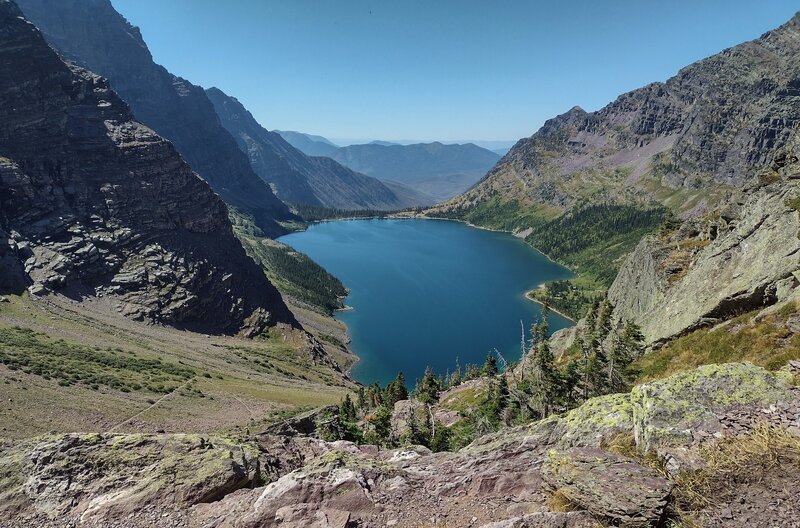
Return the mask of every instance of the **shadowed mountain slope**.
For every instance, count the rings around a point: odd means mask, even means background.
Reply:
[[[286,206],[275,197],[271,190],[253,171],[246,156],[239,150],[233,138],[221,125],[213,107],[202,88],[170,73],[154,61],[138,29],[130,25],[113,7],[109,0],[25,0],[18,3],[26,17],[39,27],[47,40],[63,57],[107,78],[113,88],[129,105],[139,120],[173,143],[192,168],[229,204],[253,215],[264,231],[273,236],[284,232],[275,222],[294,218]]]
[[[133,318],[210,331],[235,332],[246,326],[251,333],[263,330],[266,324],[295,322],[279,295],[234,236],[224,203],[187,165],[172,145],[132,118],[128,106],[110,89],[106,80],[90,72],[63,62],[12,2],[2,1],[0,7],[0,229],[3,233],[0,253],[5,286],[15,294],[27,285],[34,295],[58,290],[74,297],[99,296],[111,298],[119,311]]]

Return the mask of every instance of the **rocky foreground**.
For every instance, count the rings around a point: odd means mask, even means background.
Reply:
[[[800,506],[796,500],[800,471],[800,388],[795,387],[800,365],[789,365],[775,375],[748,363],[707,366],[634,388],[632,392],[595,398],[569,413],[483,437],[458,452],[433,453],[419,446],[388,450],[345,442],[327,443],[286,426],[283,435],[264,434],[238,439],[199,435],[67,434],[4,445],[0,457],[0,526],[66,526],[326,527],[429,526],[522,527],[659,526],[671,519],[702,521],[705,526],[799,526]]]

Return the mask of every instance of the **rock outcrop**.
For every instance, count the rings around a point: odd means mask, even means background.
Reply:
[[[277,292],[234,237],[225,205],[201,178],[194,174],[172,145],[135,120],[128,109],[102,77],[63,62],[11,1],[0,2],[0,225],[3,232],[2,266],[14,272],[3,280],[12,292],[25,285],[35,294],[58,290],[73,296],[93,295],[114,296],[120,311],[135,318],[214,331],[234,332],[246,325],[259,331],[268,323],[295,322]]]
[[[745,189],[741,200],[726,206],[719,215],[690,220],[674,233],[666,236],[645,238],[627,258],[609,291],[609,300],[615,305],[615,317],[636,321],[649,343],[660,342],[700,327],[713,325],[736,315],[785,300],[800,282],[800,219],[795,203],[800,195],[800,165],[796,163],[782,164],[777,170],[760,175],[764,180]],[[776,160],[783,159],[785,152],[778,151]],[[797,148],[789,154],[795,157]]]
[[[635,527],[646,527],[661,524],[672,488],[672,484],[652,469],[643,466],[625,457],[594,448],[574,448],[564,452],[551,452],[542,466],[543,479],[555,490],[568,497],[570,501],[579,504],[601,518],[610,520],[616,525]],[[618,490],[623,482],[625,492]]]
[[[212,104],[202,88],[170,73],[154,61],[138,29],[130,25],[113,7],[109,0],[21,0],[18,4],[24,13],[42,32],[48,42],[65,58],[108,79],[112,87],[131,108],[137,119],[171,142],[189,164],[227,203],[252,215],[263,231],[269,235],[277,235],[286,232],[275,222],[294,218],[286,206],[275,197],[270,188],[253,171],[246,156],[239,150],[233,138],[221,125]]]
[[[222,124],[236,140],[239,147],[248,157],[255,172],[263,179],[270,184],[281,199],[290,204],[303,204],[338,209],[352,210],[361,209],[394,210],[415,206],[427,205],[432,202],[421,195],[415,200],[399,195],[379,180],[351,170],[328,158],[307,156],[292,146],[277,133],[269,131],[262,127],[239,101],[216,88],[209,88],[206,92],[220,118]],[[410,188],[405,195],[414,194]]]
[[[176,525],[215,527],[330,527],[437,526],[588,528],[605,524],[631,526],[657,526],[667,513],[670,498],[680,472],[703,464],[702,454],[717,441],[741,436],[779,413],[788,433],[800,436],[800,390],[780,378],[750,364],[711,365],[636,388],[633,392],[593,399],[567,414],[488,435],[455,453],[433,453],[419,446],[385,449],[341,441],[330,443],[308,437],[265,434],[242,444],[220,438],[177,435],[70,435],[5,445],[0,458],[0,502],[11,519],[35,519],[39,526],[54,526],[81,519],[86,527],[122,521],[127,527],[152,526],[151,509],[157,509]],[[774,525],[800,514],[796,500],[792,505],[790,488],[783,490],[781,511],[771,509],[767,500],[749,505],[748,515],[758,515],[760,507]],[[570,513],[549,511],[554,493],[568,498]],[[667,459],[667,472],[654,470],[642,456],[649,447],[651,460]],[[773,485],[796,483],[797,469],[792,465]],[[631,439],[625,453],[612,447],[619,437]],[[75,478],[70,486],[60,485],[69,473]],[[266,485],[251,489],[260,477]],[[142,512],[129,513],[143,503]]]
[[[258,448],[222,438],[197,435],[158,435],[71,434],[42,438],[28,446],[24,458],[0,457],[5,475],[19,484],[14,493],[3,495],[2,508],[5,512],[20,510],[45,518],[56,518],[68,514],[85,521],[97,516],[103,518],[124,518],[130,515],[140,515],[150,503],[169,504],[171,510],[186,509],[195,504],[215,501],[236,490],[260,480],[261,474]]]

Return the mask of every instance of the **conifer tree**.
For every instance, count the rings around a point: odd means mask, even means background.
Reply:
[[[448,387],[454,387],[458,385],[462,382],[462,374],[459,359],[457,355],[456,360],[456,365],[454,370],[450,377]]]
[[[633,380],[637,374],[630,365],[643,353],[643,346],[644,338],[639,327],[631,321],[626,321],[621,334],[617,337],[609,355],[607,384],[609,392],[624,392],[630,389]]]
[[[494,355],[490,351],[487,355],[485,362],[481,370],[482,375],[492,377],[496,376],[499,372],[496,359]]]
[[[542,306],[542,320],[532,326],[531,333],[532,335],[530,349],[528,353],[531,365],[530,388],[532,394],[533,406],[542,418],[547,417],[552,411],[561,389],[561,382],[558,370],[555,365],[555,359],[550,348],[548,339],[549,329],[549,305],[545,302]]]
[[[432,369],[427,367],[423,379],[418,383],[415,389],[415,397],[421,402],[427,404],[432,404],[438,401],[438,396],[440,388]]]
[[[582,372],[582,392],[583,400],[588,399],[592,394],[594,382],[593,377],[598,376],[597,363],[595,355],[597,350],[600,346],[600,342],[598,337],[597,316],[599,309],[599,302],[594,302],[586,314],[584,329],[580,338],[580,346],[582,354],[581,370]]]
[[[387,385],[384,398],[388,406],[393,406],[396,402],[408,399],[408,393],[406,388],[404,375],[401,370],[394,380]]]
[[[562,386],[561,397],[566,408],[572,408],[576,406],[578,402],[578,395],[577,390],[580,386],[582,366],[582,358],[578,359],[573,359],[569,361],[564,369],[562,377]]]
[[[584,378],[587,385],[587,391],[588,397],[593,397],[606,394],[607,388],[607,359],[602,347],[598,346],[593,349],[585,366],[585,371]]]
[[[476,378],[480,376],[481,372],[475,364],[466,364],[465,371],[464,380],[471,380]]]
[[[370,425],[371,429],[365,436],[366,441],[377,445],[390,446],[393,444],[391,423],[392,411],[385,404],[378,407],[375,413],[367,417],[367,421]]]
[[[366,390],[360,386],[357,392],[357,405],[359,412],[363,415],[368,409],[367,405],[367,401]]]
[[[374,409],[379,406],[383,403],[383,395],[379,385],[376,383],[367,386],[365,390],[365,404],[362,410],[365,413],[372,409]]]
[[[349,394],[346,394],[340,405],[340,419],[345,422],[353,422],[357,421],[357,416],[355,407],[351,399]]]

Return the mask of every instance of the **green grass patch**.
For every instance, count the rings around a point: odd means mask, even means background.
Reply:
[[[144,359],[117,348],[92,347],[56,339],[30,329],[16,326],[0,328],[0,362],[13,371],[17,370],[57,381],[61,386],[81,385],[94,389],[103,386],[124,392],[147,391],[167,394],[193,377],[195,373],[192,369],[157,359]]]
[[[548,282],[543,289],[534,290],[530,294],[532,298],[540,302],[547,301],[551,307],[577,321],[584,316],[594,303],[605,298],[606,287],[587,275],[582,275],[572,279],[561,281]]]
[[[510,231],[543,225],[558,213],[543,206],[529,207],[523,207],[518,200],[503,200],[497,195],[469,207],[449,210],[445,217],[462,220],[485,228]]]
[[[786,200],[785,204],[789,207],[796,211],[800,212],[800,196],[796,196],[796,197],[789,199]]]

